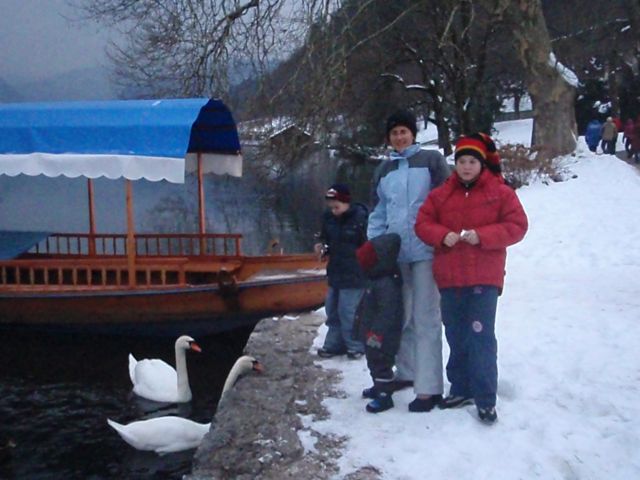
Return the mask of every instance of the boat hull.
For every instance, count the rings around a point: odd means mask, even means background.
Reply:
[[[161,336],[185,333],[200,334],[214,333],[253,323],[263,318],[288,312],[309,311],[323,304],[327,289],[326,278],[322,274],[298,277],[242,282],[232,285],[209,285],[141,290],[127,290],[84,292],[0,293],[0,328],[7,329],[59,331],[78,331],[95,333],[156,335]]]

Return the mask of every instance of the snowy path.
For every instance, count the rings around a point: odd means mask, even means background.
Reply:
[[[320,362],[324,366],[341,370],[346,398],[325,400],[332,418],[311,424],[315,431],[350,437],[340,464],[343,475],[368,465],[377,467],[386,479],[626,479],[640,479],[640,229],[640,176],[635,168],[611,156],[582,154],[569,167],[579,178],[552,185],[537,184],[517,191],[530,219],[530,230],[522,243],[509,249],[505,290],[498,307],[497,332],[499,347],[499,422],[490,428],[473,420],[474,408],[417,414],[406,411],[414,393],[407,390],[393,395],[397,407],[380,415],[367,414],[359,392],[370,383],[364,360],[355,362],[337,358]],[[320,345],[324,327],[314,345]]]

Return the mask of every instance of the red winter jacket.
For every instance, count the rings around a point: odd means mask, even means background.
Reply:
[[[438,288],[461,287],[479,285],[493,285],[502,289],[505,273],[506,247],[516,243],[524,237],[528,227],[527,217],[514,191],[486,168],[472,187],[468,190],[463,186],[455,171],[444,184],[431,192],[419,210],[415,227],[416,235],[426,243],[434,247],[433,272]],[[443,245],[444,237],[451,231],[458,233],[475,228],[480,240],[479,245],[473,245],[461,240],[451,248]]]

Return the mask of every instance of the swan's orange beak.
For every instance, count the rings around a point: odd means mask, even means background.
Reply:
[[[256,360],[257,361],[252,362],[252,369],[257,372],[260,373],[264,373],[265,370],[264,367],[260,362]]]
[[[202,351],[201,347],[196,343],[195,342],[191,342],[190,345],[190,349],[195,351],[201,353]]]

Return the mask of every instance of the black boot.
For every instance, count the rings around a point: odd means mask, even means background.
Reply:
[[[495,407],[488,407],[484,408],[478,407],[477,412],[478,410],[478,417],[480,421],[486,424],[491,425],[497,421],[497,413]]]
[[[377,390],[375,385],[372,386],[364,389],[363,388],[362,395],[363,398],[374,399],[378,396],[378,390]]]
[[[366,405],[366,411],[370,413],[379,413],[390,409],[394,407],[394,405],[391,394],[384,392],[380,392],[377,397],[370,402]]]
[[[421,399],[416,397],[413,401],[409,403],[408,407],[409,411],[414,412],[429,412],[437,405],[442,401],[442,395],[431,395],[428,399]]]

